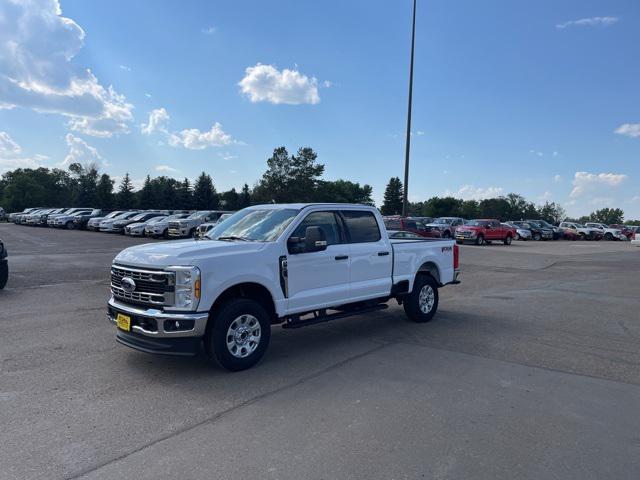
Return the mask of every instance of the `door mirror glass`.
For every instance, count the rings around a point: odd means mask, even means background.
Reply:
[[[319,251],[326,250],[327,246],[327,242],[326,237],[324,231],[320,227],[316,226],[310,226],[306,228],[305,235],[305,252],[314,252]]]

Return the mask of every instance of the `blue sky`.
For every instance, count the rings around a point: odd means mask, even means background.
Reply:
[[[211,174],[218,190],[254,183],[265,169],[265,162],[274,147],[312,146],[326,166],[326,176],[372,184],[379,203],[388,177],[403,174],[411,0],[323,1],[104,1],[0,0],[0,172],[17,166],[60,165],[74,161],[95,161],[116,178],[128,171],[139,182],[148,174],[193,178],[203,169]],[[620,206],[629,217],[640,218],[640,4],[636,1],[538,1],[418,0],[410,199],[417,200],[448,193],[466,198],[480,198],[517,191],[535,202],[558,201],[574,216],[605,206]]]

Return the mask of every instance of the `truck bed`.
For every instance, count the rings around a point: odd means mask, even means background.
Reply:
[[[423,239],[390,239],[393,257],[392,277],[394,285],[404,281],[409,281],[409,290],[413,289],[412,285],[416,272],[425,266],[435,270],[439,283],[446,284],[454,281],[454,272],[453,257],[455,241],[451,239],[440,239],[427,238]]]

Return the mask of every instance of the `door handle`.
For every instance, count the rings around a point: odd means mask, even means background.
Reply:
[[[385,256],[389,255],[389,252],[387,251],[380,251],[382,252],[378,252],[378,256]]]
[[[340,260],[344,260],[348,259],[348,256],[346,255],[338,255],[340,256],[335,256],[335,260],[340,261]]]

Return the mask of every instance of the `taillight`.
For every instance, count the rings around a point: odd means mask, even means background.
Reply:
[[[455,271],[459,268],[459,246],[456,244],[454,244],[453,249],[453,265]]]

